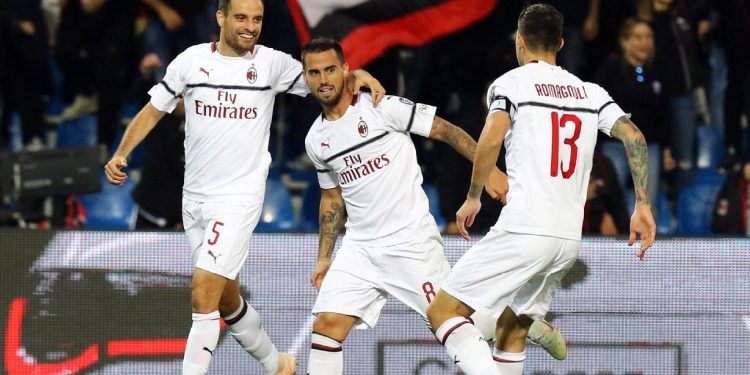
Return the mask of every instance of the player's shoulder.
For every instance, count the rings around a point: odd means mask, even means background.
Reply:
[[[602,87],[596,83],[583,81],[582,84],[587,93],[592,99],[597,100],[611,100],[609,93]]]
[[[213,41],[210,43],[202,43],[194,45],[188,47],[181,53],[177,56],[193,57],[202,56],[207,56],[213,53],[218,53],[216,45]]]
[[[517,67],[506,72],[498,77],[491,83],[490,87],[495,86],[502,86],[506,87],[512,85],[517,82],[523,78],[524,70],[522,65],[521,67]]]
[[[299,61],[294,58],[291,54],[262,45],[256,45],[257,51],[257,56],[267,59],[276,61],[280,60]]]

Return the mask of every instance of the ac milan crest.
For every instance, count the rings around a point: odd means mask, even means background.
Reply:
[[[358,128],[357,129],[360,136],[365,137],[368,135],[368,126],[360,117],[360,120],[358,124]]]
[[[246,75],[248,82],[252,84],[256,82],[258,75],[257,71],[253,66],[249,68]]]

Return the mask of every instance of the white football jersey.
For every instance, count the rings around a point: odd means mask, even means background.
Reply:
[[[326,189],[341,187],[347,213],[345,241],[362,245],[388,246],[394,244],[421,241],[440,234],[429,209],[428,199],[421,186],[423,179],[409,132],[427,137],[430,133],[436,108],[425,104],[415,103],[401,97],[387,96],[374,108],[370,94],[361,93],[342,117],[334,121],[325,120],[322,115],[318,117],[307,134],[305,142],[307,152],[316,167],[321,188]]]
[[[260,45],[255,46],[254,51],[241,57],[230,57],[222,55],[217,51],[215,42],[192,46],[176,57],[169,65],[163,81],[157,84],[149,91],[152,105],[161,111],[172,112],[180,98],[184,98],[186,119],[185,126],[185,177],[183,191],[184,196],[192,200],[201,202],[256,198],[263,195],[271,158],[268,148],[270,126],[276,93],[285,92],[305,96],[309,91],[301,75],[303,65],[289,55]]]
[[[509,190],[506,205],[501,212],[497,227],[509,232],[546,235],[569,239],[581,240],[584,207],[598,130],[610,135],[611,128],[619,118],[626,115],[603,88],[595,84],[584,82],[572,74],[559,67],[542,62],[531,62],[505,74],[493,82],[489,88],[487,98],[490,112],[503,111],[510,113],[511,125],[505,139],[507,172],[509,180]]]

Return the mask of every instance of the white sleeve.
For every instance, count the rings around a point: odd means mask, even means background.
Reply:
[[[319,184],[322,189],[330,189],[339,186],[337,175],[327,164],[320,160],[315,150],[317,149],[312,139],[309,136],[305,141],[305,146],[307,154],[315,167]]]
[[[427,138],[430,134],[437,107],[420,103],[415,103],[408,99],[396,96],[386,96],[378,105],[386,121],[386,125],[397,131],[406,132],[410,132]]]
[[[488,115],[500,111],[507,112],[512,121],[516,113],[518,96],[517,93],[517,85],[514,78],[511,74],[506,73],[493,82],[488,89],[487,96],[487,107],[489,110]]]
[[[291,57],[289,54],[278,52],[278,56],[275,60],[274,68],[276,73],[272,85],[272,89],[278,93],[287,93],[305,97],[309,92],[308,87],[302,76],[303,68],[301,62]]]
[[[604,133],[611,137],[611,131],[613,126],[617,120],[624,116],[630,117],[630,115],[624,112],[613,100],[606,90],[598,85],[586,82],[584,86],[587,92],[590,93],[593,100],[593,103],[598,110],[598,129]]]
[[[185,51],[179,55],[168,65],[166,73],[163,80],[152,87],[148,93],[151,97],[150,102],[155,108],[163,112],[172,112],[184,94],[186,83],[186,77],[185,72],[188,68],[189,59],[185,55]]]

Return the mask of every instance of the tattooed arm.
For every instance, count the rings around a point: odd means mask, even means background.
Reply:
[[[332,262],[332,255],[338,235],[344,227],[346,220],[346,214],[345,205],[340,187],[329,189],[321,189],[321,197],[319,219],[320,228],[319,231],[319,247],[317,259],[317,263],[310,279],[312,285],[319,289]]]
[[[430,133],[429,138],[441,141],[449,145],[468,160],[473,161],[477,147],[477,143],[470,135],[460,128],[442,118],[435,116]],[[493,199],[505,202],[505,196],[508,190],[508,186],[507,175],[501,171],[495,166],[489,173],[488,182],[485,187],[488,193]],[[479,192],[480,194],[482,189],[480,186]]]
[[[648,150],[645,138],[636,125],[631,122],[628,116],[623,116],[616,121],[611,131],[612,137],[619,139],[625,146],[628,161],[633,179],[636,198],[636,205],[631,219],[629,245],[633,245],[637,234],[641,240],[640,248],[636,255],[642,260],[645,252],[653,243],[655,236],[655,224],[651,210],[650,200],[648,194]]]

